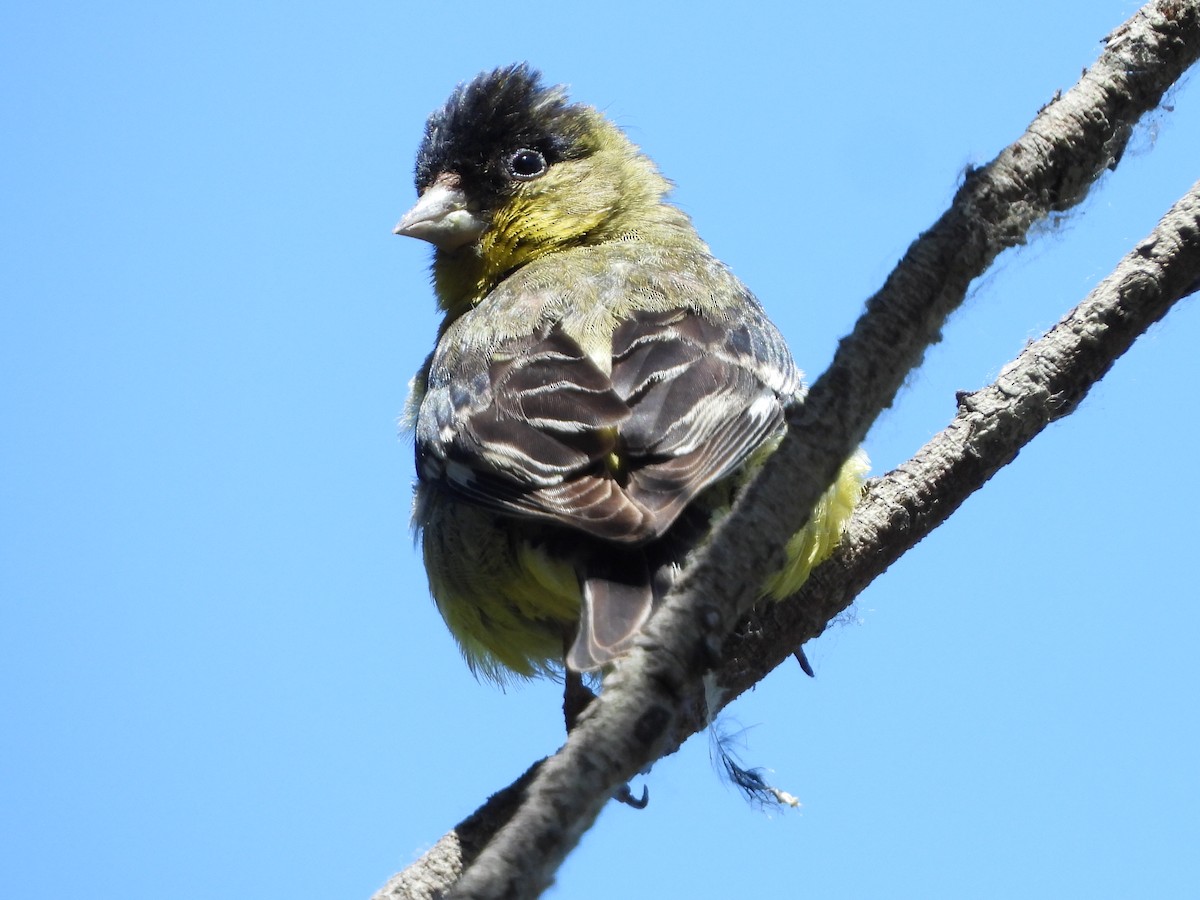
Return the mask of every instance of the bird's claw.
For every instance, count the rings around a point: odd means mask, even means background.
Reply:
[[[649,802],[648,793],[648,789],[644,784],[641,798],[635,798],[631,792],[629,784],[625,784],[614,794],[614,798],[620,802],[635,809],[645,809]]]

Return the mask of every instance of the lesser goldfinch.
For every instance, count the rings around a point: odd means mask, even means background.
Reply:
[[[784,411],[803,397],[804,385],[784,341],[754,296],[710,251],[683,212],[666,200],[671,185],[623,132],[592,107],[571,103],[562,88],[542,85],[539,74],[522,63],[482,74],[459,88],[427,121],[414,172],[419,199],[394,230],[434,244],[432,271],[437,302],[445,315],[435,348],[414,379],[407,416],[415,432],[417,477],[413,524],[420,534],[432,595],[472,670],[490,678],[601,670],[628,649],[692,551],[784,432]],[[764,581],[763,595],[789,595],[833,548],[860,492],[866,461],[859,455],[848,461],[804,530],[791,539],[787,567]]]

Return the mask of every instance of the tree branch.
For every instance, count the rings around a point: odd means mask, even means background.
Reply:
[[[1085,299],[1042,338],[1030,344],[986,389],[958,395],[959,412],[949,425],[902,465],[870,485],[833,557],[817,569],[799,592],[782,603],[761,605],[751,626],[730,637],[716,676],[724,697],[722,706],[756,683],[804,642],[817,636],[879,575],[954,512],[1049,424],[1072,413],[1091,389],[1146,330],[1165,315],[1173,304],[1200,289],[1200,185],[1198,181],[1167,213],[1158,224]],[[704,720],[692,720],[694,730],[704,727]]]
[[[757,600],[756,581],[743,573],[770,571],[781,565],[783,537],[798,531],[817,498],[922,357],[972,282],[1004,249],[1023,242],[1031,224],[1077,203],[1100,174],[1116,165],[1132,127],[1200,54],[1200,1],[1160,0],[1150,3],[1108,37],[1105,53],[1070,92],[1041,110],[1024,135],[987,166],[969,173],[949,210],[910,247],[795,415],[789,435],[652,620],[632,653],[611,676],[560,752],[503,794],[526,796],[489,842],[486,806],[455,830],[466,870],[452,891],[455,897],[532,897],[540,893],[616,787],[678,744],[704,720],[698,712],[699,676],[717,660],[726,632]],[[765,612],[774,619],[761,637],[779,628],[788,651],[815,634],[893,560],[940,522],[1050,421],[1068,413],[1134,338],[1200,279],[1200,202],[1194,188],[1081,307],[1010,366],[994,386],[961,399],[956,421],[912,460],[872,486],[834,560],[818,569],[796,600]],[[734,696],[771,668],[745,636],[729,641],[730,658],[717,679]],[[424,864],[421,860],[382,889],[376,898],[438,896],[458,877],[459,866],[443,867],[444,878],[401,881]]]

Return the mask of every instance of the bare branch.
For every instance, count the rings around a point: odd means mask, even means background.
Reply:
[[[805,641],[817,636],[882,572],[953,513],[1045,427],[1075,410],[1089,391],[1146,330],[1165,315],[1174,303],[1200,289],[1200,185],[1199,181],[1168,212],[1158,224],[1085,299],[1042,338],[1030,344],[986,389],[959,396],[959,410],[954,420],[911,459],[871,484],[833,558],[822,565],[796,595],[781,604],[766,604],[756,612],[754,627],[731,638],[717,676],[726,703],[757,682]],[[698,719],[689,724],[697,730],[705,725]]]
[[[445,835],[415,863],[395,875],[373,896],[372,900],[439,900],[444,897],[491,839],[511,818],[523,801],[526,788],[543,761],[539,761],[509,786],[495,794],[470,816]]]

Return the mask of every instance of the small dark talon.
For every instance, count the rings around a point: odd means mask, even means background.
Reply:
[[[627,783],[614,794],[614,798],[620,802],[635,809],[644,809],[648,804],[648,789],[644,784],[641,799],[634,798]]]
[[[802,647],[796,650],[793,655],[799,664],[804,673],[810,677],[815,677],[814,671]]]

